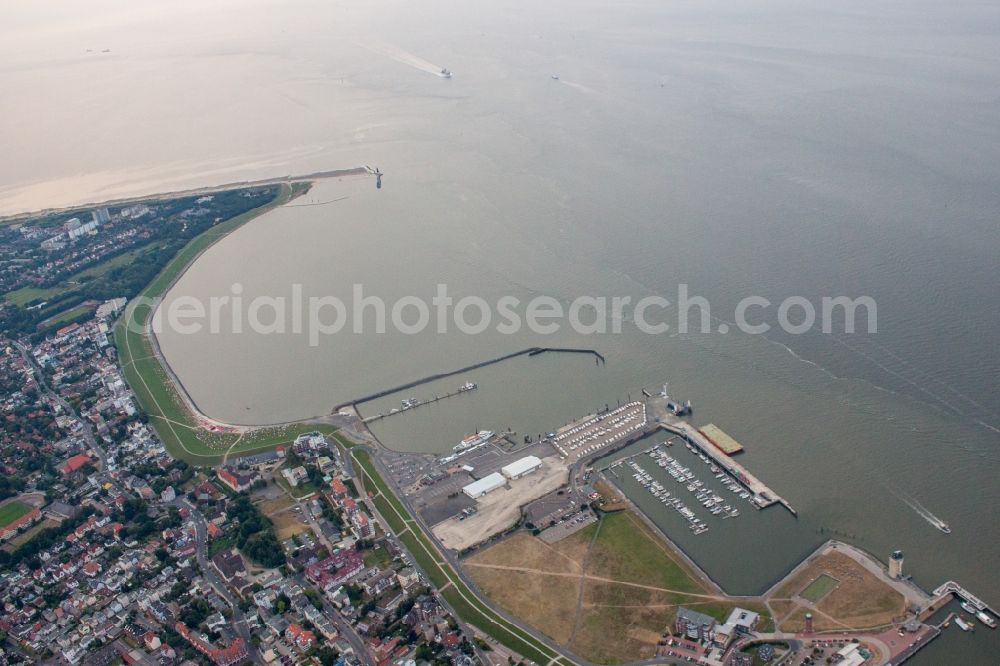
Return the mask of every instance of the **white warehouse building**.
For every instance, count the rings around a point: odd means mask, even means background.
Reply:
[[[501,471],[504,476],[510,479],[518,479],[532,472],[541,466],[541,460],[535,456],[526,456],[503,467]]]
[[[505,485],[506,479],[499,473],[495,472],[463,487],[462,489],[465,494],[471,498],[477,499],[490,492]]]

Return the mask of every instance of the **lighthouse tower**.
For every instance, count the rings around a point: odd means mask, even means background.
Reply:
[[[891,555],[889,563],[889,576],[894,579],[898,580],[903,577],[903,567],[904,559],[902,551],[896,550]]]

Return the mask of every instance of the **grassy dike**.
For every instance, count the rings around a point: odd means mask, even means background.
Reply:
[[[441,555],[399,500],[390,490],[375,468],[367,451],[355,448],[350,452],[362,470],[366,490],[373,495],[371,499],[379,513],[411,554],[419,566],[463,621],[476,627],[510,649],[543,666],[554,660],[558,664],[568,665],[573,663],[493,611],[476,597],[451,566]]]
[[[173,283],[204,250],[242,225],[264,213],[284,204],[308,190],[309,183],[282,184],[280,193],[270,202],[212,227],[186,244],[139,295],[129,303],[114,329],[114,340],[125,378],[161,440],[172,455],[194,465],[212,465],[220,463],[226,455],[260,452],[292,440],[301,433],[317,430],[329,434],[335,430],[334,426],[306,423],[261,428],[242,433],[213,433],[200,428],[169,374],[157,358],[147,332],[147,324],[154,310],[146,302],[163,297]]]

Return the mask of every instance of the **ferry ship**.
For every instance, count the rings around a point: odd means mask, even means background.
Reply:
[[[928,519],[931,524],[942,532],[946,534],[950,534],[951,532],[949,525],[945,522],[935,517]]]
[[[463,451],[470,448],[487,442],[493,435],[493,431],[483,430],[484,431],[479,431],[475,434],[465,437],[459,444],[454,447],[454,451]]]

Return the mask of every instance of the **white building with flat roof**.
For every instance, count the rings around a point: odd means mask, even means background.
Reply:
[[[541,466],[541,460],[535,456],[526,456],[503,467],[501,471],[504,476],[510,479],[518,479],[532,472]]]
[[[495,472],[463,487],[462,489],[465,494],[471,498],[476,499],[492,491],[505,485],[506,479],[499,473]]]

